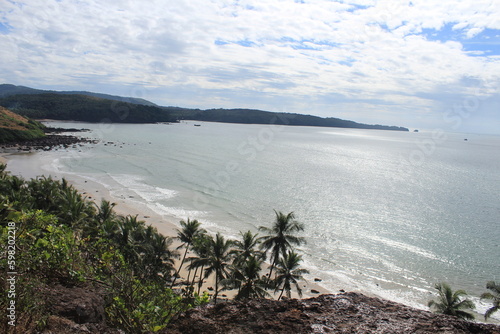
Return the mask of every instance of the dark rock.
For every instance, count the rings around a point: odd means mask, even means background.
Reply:
[[[318,290],[312,289],[311,288],[311,293],[318,294],[320,293]]]
[[[220,302],[216,305],[210,304],[187,311],[171,322],[168,327],[159,333],[166,334],[221,334],[225,333],[242,334],[261,333],[265,334],[286,333],[362,333],[399,334],[403,333],[434,334],[464,334],[469,333],[500,334],[500,326],[470,322],[449,316],[441,315],[408,307],[404,305],[382,299],[368,297],[358,293],[344,293],[336,295],[325,295],[303,300],[292,299],[283,301],[261,299],[257,300]]]
[[[317,282],[322,282],[322,279],[318,278],[315,278],[314,281]]]
[[[96,141],[78,137],[65,135],[59,135],[49,134],[44,137],[31,140],[23,141],[17,141],[6,144],[4,150],[7,151],[16,149],[22,151],[28,152],[32,150],[37,150],[46,151],[56,149],[59,147],[69,148],[67,147],[73,146],[78,143],[87,144],[92,143],[96,143]]]
[[[61,317],[52,315],[48,317],[46,327],[41,334],[91,334],[95,333],[106,334],[125,334],[122,330],[108,328],[105,324],[78,324],[68,319]]]
[[[89,323],[100,323],[105,319],[104,302],[104,297],[98,293],[95,289],[87,287],[65,287],[61,285],[54,285],[56,286],[47,287],[45,293],[48,308],[50,309],[51,313],[71,320],[78,324]]]

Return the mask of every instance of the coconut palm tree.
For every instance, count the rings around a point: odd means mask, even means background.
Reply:
[[[485,320],[487,320],[492,314],[500,309],[500,285],[493,281],[491,281],[487,283],[486,288],[492,292],[488,292],[484,293],[481,295],[481,299],[485,299],[492,300],[493,306],[486,311],[485,316]]]
[[[51,213],[58,213],[59,208],[60,204],[60,196],[61,190],[56,181],[49,177],[48,178],[44,176],[36,179],[32,179],[27,182],[28,187],[33,198],[32,202],[34,206],[40,209],[47,211]]]
[[[431,308],[435,308],[435,313],[445,314],[455,316],[464,319],[469,320],[473,320],[474,318],[473,314],[463,311],[469,309],[474,309],[475,307],[474,303],[468,299],[463,299],[468,294],[463,290],[458,290],[454,292],[447,283],[439,283],[434,286],[438,291],[439,297],[437,301],[431,300],[427,305]]]
[[[183,266],[186,257],[190,247],[196,237],[207,232],[201,228],[200,229],[201,223],[196,220],[191,221],[188,217],[187,222],[183,220],[179,222],[182,228],[177,230],[177,238],[183,243],[177,248],[179,249],[185,246],[185,251],[178,269],[174,277],[171,287],[175,285],[176,280]]]
[[[170,277],[171,273],[174,269],[174,259],[179,257],[178,252],[170,248],[172,244],[172,238],[163,236],[163,235],[157,232],[156,228],[148,226],[145,230],[142,246],[143,251],[142,256],[142,264],[146,277],[157,278],[159,274],[165,278]]]
[[[226,287],[224,288],[233,289],[238,289],[238,294],[233,298],[237,300],[257,298],[263,298],[270,297],[269,293],[266,291],[269,287],[268,281],[260,275],[263,261],[262,257],[250,256],[243,262],[238,263],[238,267],[233,264],[231,268],[231,275],[221,283]]]
[[[190,262],[189,268],[190,270],[195,269],[192,281],[193,287],[194,285],[198,270],[200,273],[198,283],[198,289],[197,291],[199,295],[204,279],[204,268],[205,262],[198,260],[208,258],[210,251],[211,247],[211,243],[212,237],[206,234],[202,234],[195,238],[192,244],[192,249],[196,256],[189,258]]]
[[[275,292],[281,290],[278,300],[282,298],[283,295],[286,291],[286,295],[289,299],[291,297],[291,293],[292,285],[294,285],[300,297],[302,296],[302,291],[299,285],[299,280],[303,280],[303,275],[309,273],[308,270],[299,268],[300,262],[302,261],[302,257],[293,251],[290,251],[281,258],[277,264],[276,270],[275,287]]]
[[[276,218],[272,227],[268,228],[263,226],[259,227],[259,230],[266,232],[267,236],[262,237],[261,249],[271,252],[270,260],[271,264],[269,275],[269,279],[271,279],[273,270],[279,260],[280,256],[285,256],[287,252],[293,249],[293,245],[299,246],[305,243],[305,238],[296,236],[293,234],[304,230],[304,225],[296,221],[294,213],[291,212],[286,215],[275,210]]]
[[[215,292],[213,298],[215,303],[217,303],[217,298],[219,291],[219,283],[229,275],[228,268],[231,259],[230,250],[233,243],[231,240],[225,240],[223,236],[218,232],[215,238],[210,238],[208,257],[197,259],[196,265],[205,267],[204,277],[208,277],[213,274],[215,274]]]
[[[253,234],[250,230],[244,233],[240,232],[241,240],[234,241],[235,248],[230,252],[234,257],[234,262],[235,266],[240,266],[238,265],[243,264],[251,257],[260,258],[264,257],[265,253],[257,249],[260,243],[258,236],[258,234]]]
[[[5,173],[3,179],[2,186],[0,190],[2,194],[8,196],[11,202],[26,203],[32,210],[35,205],[35,198],[32,193],[33,192],[31,188],[27,187],[26,181],[23,179],[15,176],[9,175]]]
[[[59,199],[60,203],[59,212],[58,216],[61,220],[64,223],[71,227],[86,227],[86,224],[87,218],[93,217],[95,213],[94,207],[88,202],[83,200],[82,196],[79,194],[77,190],[71,187],[67,187],[65,191],[62,192]]]
[[[98,221],[101,224],[108,220],[111,220],[117,217],[113,209],[116,205],[116,203],[112,203],[109,201],[102,199],[100,205],[94,204],[97,208],[97,212],[95,217]]]
[[[140,264],[140,255],[141,251],[140,246],[141,241],[143,232],[145,228],[145,222],[137,219],[137,215],[135,216],[129,215],[125,217],[122,217],[118,224],[118,229],[115,235],[114,239],[121,251],[125,258],[133,267],[137,268]]]

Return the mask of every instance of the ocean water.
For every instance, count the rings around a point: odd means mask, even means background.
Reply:
[[[144,203],[173,223],[185,218],[198,219],[211,232],[221,232],[229,237],[237,238],[239,231],[257,231],[258,226],[272,224],[275,211],[295,212],[297,219],[305,224],[304,266],[312,272],[307,279],[322,278],[321,285],[335,293],[339,289],[362,291],[424,309],[427,301],[433,297],[434,283],[446,281],[455,289],[464,289],[476,298],[485,291],[486,282],[492,280],[500,281],[500,136],[443,133],[437,130],[417,133],[370,130],[210,123],[150,124],[71,124],[60,122],[51,125],[65,127],[84,127],[93,130],[82,135],[102,140],[99,144],[57,153],[53,168],[63,173],[74,173],[103,184],[116,196]],[[488,305],[478,305],[482,312]]]

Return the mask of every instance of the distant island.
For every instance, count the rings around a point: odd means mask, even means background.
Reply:
[[[290,113],[280,113],[251,109],[208,109],[204,110],[169,106],[159,106],[149,101],[142,99],[79,91],[49,91],[8,84],[0,84],[0,105],[18,114],[35,119],[74,120],[74,121],[97,122],[142,123],[175,122],[183,120],[249,124],[271,124],[297,126],[329,127],[408,131],[408,128],[398,126],[374,125],[359,123],[353,121],[336,118],[324,118],[310,115]]]

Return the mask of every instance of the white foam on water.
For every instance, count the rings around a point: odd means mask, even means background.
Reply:
[[[202,211],[193,210],[189,210],[184,208],[174,207],[169,207],[160,203],[155,202],[149,204],[148,207],[160,215],[164,215],[168,216],[173,217],[180,220],[193,219],[200,219],[206,215],[206,212]]]
[[[167,200],[176,196],[177,192],[176,191],[146,184],[143,177],[127,174],[116,174],[108,176],[114,181],[121,187],[115,189],[109,189],[115,197],[119,196],[146,202],[147,203],[154,203],[160,200]],[[133,192],[136,196],[131,195]],[[135,197],[139,197],[139,200]]]
[[[378,236],[370,236],[370,239],[376,241],[380,242],[391,247],[396,248],[413,253],[417,255],[425,257],[434,260],[444,261],[436,255],[428,251],[416,246],[401,242],[393,240]]]
[[[467,298],[471,300],[475,305],[475,312],[480,314],[481,316],[480,318],[476,316],[476,320],[483,321],[484,321],[484,315],[488,309],[492,307],[493,305],[491,300],[482,300],[479,298],[475,296],[468,296]],[[493,319],[493,322],[499,323],[500,321],[500,311],[497,311],[490,316],[489,321]],[[485,292],[487,291],[485,288]]]

